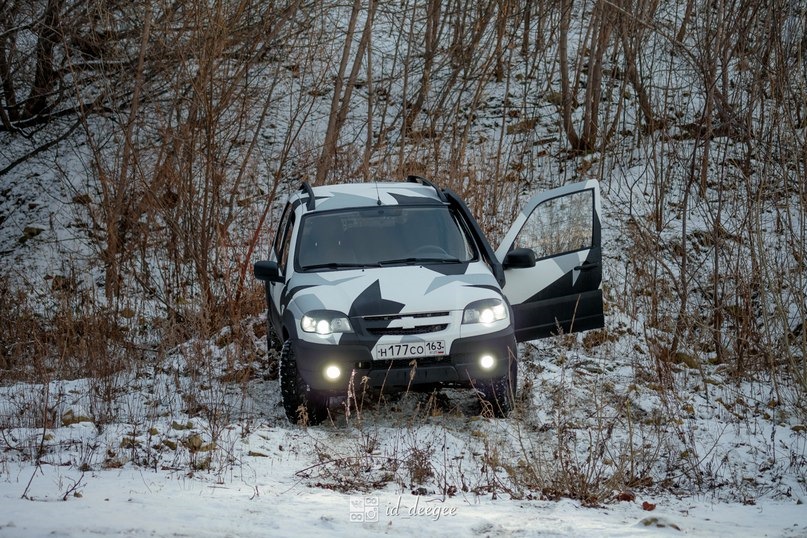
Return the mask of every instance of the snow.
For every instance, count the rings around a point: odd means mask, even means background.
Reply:
[[[807,508],[796,503],[767,500],[752,506],[722,503],[706,498],[673,499],[669,497],[649,499],[657,507],[652,511],[643,510],[641,500],[612,504],[602,508],[585,508],[575,501],[512,501],[485,496],[461,495],[445,499],[434,495],[414,496],[407,492],[382,491],[354,495],[306,487],[294,478],[296,462],[255,457],[244,463],[243,469],[222,485],[204,477],[189,477],[181,473],[130,468],[85,473],[48,465],[35,471],[28,499],[19,497],[33,471],[27,465],[13,470],[9,479],[0,482],[0,537],[53,536],[75,537],[92,535],[228,537],[249,536],[371,536],[382,534],[393,536],[674,536],[684,534],[695,536],[807,536]],[[355,522],[356,514],[365,514],[350,501],[357,501],[362,506],[378,503],[377,521]],[[65,502],[56,492],[77,484],[80,496],[69,495]]]
[[[306,428],[286,423],[274,380],[266,380],[261,369],[241,385],[221,376],[226,353],[211,341],[208,353],[217,358],[214,375],[197,384],[182,349],[155,370],[119,374],[115,379],[55,381],[46,386],[20,383],[0,388],[0,416],[16,418],[18,427],[2,429],[4,451],[0,456],[0,537],[121,535],[138,536],[368,536],[373,535],[590,536],[807,536],[804,496],[805,434],[794,421],[765,417],[750,403],[768,401],[768,384],[747,381],[735,386],[714,385],[708,395],[699,388],[700,378],[682,371],[680,384],[691,391],[671,399],[646,388],[632,387],[634,367],[616,344],[590,354],[550,341],[526,346],[522,380],[533,387],[519,414],[506,420],[478,417],[473,396],[466,391],[447,391],[435,402],[430,395],[406,394],[381,403],[369,402],[335,417],[335,423]],[[551,456],[561,453],[591,479],[590,503],[551,493],[565,471]],[[653,466],[643,475],[652,478],[627,490],[628,500],[618,502],[620,491],[605,488],[627,463],[641,467],[647,458]],[[97,388],[104,381],[115,396],[105,410],[120,417],[119,422],[99,426],[91,419],[101,408]],[[45,391],[56,423],[42,429],[33,406]],[[629,412],[609,400],[610,393],[631,399]],[[660,416],[679,417],[668,424],[657,424]],[[592,461],[591,453],[604,448],[606,455]],[[635,421],[629,429],[622,421],[627,414]],[[542,476],[529,480],[522,476],[534,471]]]
[[[372,535],[539,536],[807,536],[807,428],[797,406],[801,393],[784,373],[774,380],[761,371],[738,381],[724,365],[671,366],[671,381],[662,384],[650,346],[662,331],[648,327],[630,249],[642,247],[630,233],[629,222],[648,227],[660,200],[653,189],[666,188],[655,239],[663,263],[672,244],[692,248],[690,263],[703,266],[697,276],[709,283],[712,265],[709,247],[700,248],[696,235],[721,226],[739,238],[744,218],[761,219],[772,253],[767,262],[794,268],[791,289],[781,290],[792,327],[803,319],[804,269],[790,261],[790,245],[804,243],[803,205],[765,199],[751,216],[741,194],[715,215],[712,191],[689,202],[687,237],[682,237],[681,183],[697,144],[689,139],[671,144],[701,112],[704,97],[693,90],[698,74],[680,60],[666,59],[668,45],[657,35],[645,52],[649,88],[681,121],[666,131],[638,137],[636,107],[625,107],[619,127],[629,133],[605,152],[574,158],[566,155],[555,108],[544,95],[557,86],[552,62],[524,69],[521,84],[490,84],[472,101],[462,92],[448,98],[442,113],[421,123],[456,124],[479,142],[457,181],[474,184],[473,165],[496,160],[496,176],[513,165],[525,166],[501,198],[588,177],[600,177],[603,190],[604,286],[609,308],[604,344],[586,344],[587,335],[564,337],[523,346],[522,409],[509,420],[480,418],[472,394],[448,391],[434,402],[428,395],[407,395],[340,415],[335,424],[304,428],[288,424],[279,405],[277,380],[268,367],[265,336],[254,338],[241,350],[221,333],[209,341],[194,340],[155,358],[156,329],[143,321],[161,308],[154,298],[129,297],[134,315],[126,322],[147,351],[129,361],[135,366],[106,378],[0,383],[0,538],[48,536],[368,536]],[[37,312],[51,309],[55,278],[75,282],[75,309],[84,307],[82,292],[103,305],[104,270],[97,257],[103,246],[89,217],[101,204],[87,137],[80,131],[5,175],[0,186],[0,269],[10,284],[25,290]],[[306,177],[327,119],[330,78],[340,48],[334,40],[317,60],[303,58],[304,47],[289,46],[288,66],[296,62],[303,73],[283,79],[284,66],[267,66],[264,75],[273,101],[272,122],[257,127],[263,136],[253,184],[240,186],[238,200],[248,200],[229,232],[250,235],[273,177]],[[382,7],[373,50],[377,58],[375,82],[388,81],[389,101],[374,120],[379,131],[395,122],[403,84],[397,38],[410,20]],[[496,235],[508,227],[517,204],[502,209],[480,188],[469,203]],[[30,138],[0,133],[0,169],[59,132],[57,125]],[[363,147],[366,86],[355,90],[352,105],[359,121],[345,125],[342,138]],[[405,148],[409,158],[448,182],[446,169],[432,162],[429,146]],[[172,286],[161,278],[159,248],[147,262],[158,292]],[[90,130],[101,138],[119,136],[116,126],[92,117]],[[750,246],[739,241],[728,252],[744,270]],[[671,286],[681,275],[673,259],[658,286]],[[378,507],[378,521],[355,522],[360,508]],[[536,127],[524,133],[506,131],[517,122],[535,120]],[[172,289],[185,302],[197,301],[198,289]],[[398,132],[386,132],[388,156],[398,151]],[[265,319],[237,320],[256,336]],[[277,160],[284,139],[298,137],[286,159]],[[111,138],[101,145],[112,169],[116,150]],[[346,8],[321,22],[344,26]],[[715,177],[725,177],[730,164],[710,163]],[[773,231],[776,218],[792,223],[784,235]],[[728,158],[743,148],[720,140]],[[257,251],[265,253],[269,232],[261,235]],[[624,488],[634,500],[615,501]],[[492,168],[480,167],[480,178],[493,174]],[[246,371],[245,381],[224,377]],[[280,195],[297,186],[283,182]],[[702,307],[693,298],[689,314]],[[670,13],[673,28],[682,14]]]

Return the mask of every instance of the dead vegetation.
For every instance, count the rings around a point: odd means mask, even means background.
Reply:
[[[682,11],[676,2],[511,0],[349,3],[329,10],[307,1],[177,4],[43,1],[3,3],[0,20],[0,229],[5,229],[0,296],[0,380],[46,387],[10,405],[0,427],[51,428],[65,422],[66,404],[46,389],[53,380],[92,379],[87,418],[102,426],[127,417],[141,426],[107,458],[112,466],[124,451],[135,461],[154,463],[183,442],[196,471],[216,466],[202,449],[222,440],[227,424],[245,415],[231,396],[263,377],[271,383],[273,355],[263,350],[263,292],[251,279],[251,262],[268,249],[279,200],[302,179],[319,182],[358,181],[421,174],[461,193],[494,242],[508,228],[524,193],[584,176],[601,180],[606,202],[607,306],[610,326],[581,340],[585,355],[616,347],[630,356],[633,379],[619,392],[593,392],[590,421],[560,414],[542,421],[524,417],[539,406],[568,411],[564,401],[531,402],[505,431],[480,430],[471,462],[485,465],[471,480],[462,463],[434,463],[455,456],[431,443],[402,445],[381,461],[369,430],[347,454],[323,454],[316,468],[321,482],[341,487],[364,466],[374,469],[365,485],[397,481],[409,487],[440,487],[444,493],[469,490],[575,497],[596,505],[622,490],[660,479],[659,465],[669,465],[666,486],[705,485],[720,472],[705,472],[704,448],[684,427],[690,415],[675,398],[678,390],[697,386],[707,398],[715,386],[767,379],[774,393],[759,397],[771,420],[783,409],[803,422],[807,385],[806,270],[805,12],[791,1],[688,2]],[[121,409],[120,399],[131,376],[151,376],[178,355],[186,368],[174,370],[170,412],[204,420],[204,440],[166,436],[157,445],[141,438],[159,420],[142,409]],[[35,226],[20,215],[44,210],[26,197],[31,180],[62,204]],[[637,416],[631,395],[647,389],[658,395],[660,415]],[[78,222],[68,245],[55,231],[60,221]],[[43,269],[34,259],[45,251],[60,261]],[[523,385],[528,394],[543,382],[536,372]],[[664,461],[666,444],[678,446],[676,462]],[[551,392],[559,399],[572,382],[564,379]]]

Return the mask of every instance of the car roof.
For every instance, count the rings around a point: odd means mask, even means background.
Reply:
[[[306,213],[342,209],[379,206],[445,204],[442,192],[432,185],[412,182],[374,182],[370,183],[358,183],[340,184],[311,187],[315,202],[312,208],[309,202],[309,191],[305,186],[290,197],[290,202]]]

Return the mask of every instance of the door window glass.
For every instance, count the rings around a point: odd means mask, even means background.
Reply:
[[[513,248],[529,248],[535,251],[537,259],[592,247],[594,191],[586,190],[544,201],[534,209],[516,238]]]
[[[286,266],[293,228],[294,220],[294,213],[288,206],[281,221],[281,232],[279,245],[276,245],[276,252],[280,269],[285,273]]]

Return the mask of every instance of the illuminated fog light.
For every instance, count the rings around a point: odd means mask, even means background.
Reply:
[[[495,360],[493,356],[489,355],[483,355],[480,359],[480,365],[483,369],[488,370],[492,368],[495,364]]]
[[[341,370],[338,366],[330,365],[325,368],[324,374],[327,379],[333,381],[338,379],[341,375]]]

